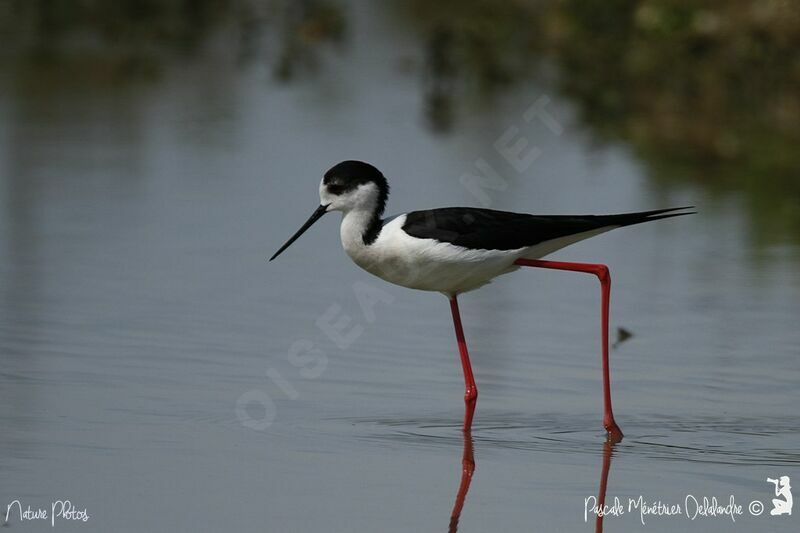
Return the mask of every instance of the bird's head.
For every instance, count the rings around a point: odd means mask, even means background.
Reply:
[[[357,209],[361,209],[373,212],[378,216],[383,213],[388,196],[389,189],[387,181],[381,172],[375,167],[365,162],[350,160],[339,163],[328,170],[321,181],[319,190],[321,206],[327,206],[326,212],[335,211],[341,211],[346,212]]]
[[[384,211],[389,191],[387,180],[377,168],[365,162],[349,160],[337,164],[326,172],[320,184],[320,205],[306,222],[270,259],[270,261],[277,257],[327,212],[336,211],[341,211],[345,213],[355,210],[366,210],[378,219]]]

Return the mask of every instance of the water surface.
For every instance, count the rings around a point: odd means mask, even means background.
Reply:
[[[597,283],[588,276],[524,269],[460,299],[480,393],[473,436],[475,471],[458,525],[459,531],[592,531],[595,520],[584,521],[584,499],[596,494],[606,469],[607,496],[682,503],[687,493],[744,503],[744,516],[687,521],[684,517],[650,517],[643,529],[636,514],[606,518],[606,531],[786,531],[794,517],[749,516],[747,503],[772,498],[766,478],[788,475],[800,481],[797,403],[800,297],[796,244],[755,244],[737,193],[720,196],[694,186],[650,181],[647,170],[624,145],[596,146],[569,103],[544,81],[522,83],[489,106],[472,110],[448,136],[432,132],[420,115],[420,79],[405,72],[416,43],[378,12],[360,10],[352,17],[347,54],[326,56],[323,69],[290,85],[277,83],[265,67],[237,68],[226,53],[208,53],[167,67],[157,81],[106,86],[65,77],[57,83],[5,74],[0,95],[0,354],[0,465],[3,506],[16,498],[36,508],[67,497],[92,515],[87,524],[58,524],[74,531],[446,531],[462,478],[462,381],[447,303],[442,296],[392,287],[356,268],[340,249],[337,215],[325,218],[273,264],[266,260],[315,208],[320,173],[341,158],[365,158],[383,169],[393,186],[388,212],[452,205],[488,205],[497,209],[550,213],[601,213],[695,204],[700,214],[609,233],[558,253],[561,259],[608,263],[612,273],[612,328],[623,327],[634,334],[611,353],[615,412],[627,437],[610,451],[602,432]],[[523,173],[499,156],[493,143],[513,125],[542,153]],[[459,180],[484,159],[506,179],[506,189],[474,191]],[[563,132],[522,115],[543,97]],[[11,529],[43,531],[50,526],[11,517]],[[331,336],[324,325],[339,323],[342,337]],[[364,309],[364,293],[377,302]],[[311,348],[315,359],[299,360]]]

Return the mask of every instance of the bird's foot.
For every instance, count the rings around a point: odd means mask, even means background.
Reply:
[[[619,443],[623,438],[623,434],[620,428],[612,418],[609,420],[604,421],[604,426],[607,432],[607,442],[614,444]]]

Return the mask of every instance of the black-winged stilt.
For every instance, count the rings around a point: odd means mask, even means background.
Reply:
[[[382,219],[389,192],[387,180],[379,170],[370,164],[358,161],[344,161],[327,170],[320,184],[320,205],[306,222],[269,260],[275,259],[325,213],[340,210],[343,214],[340,230],[342,244],[346,252],[356,264],[376,276],[400,286],[442,293],[449,298],[466,387],[464,429],[470,431],[478,392],[470,362],[457,302],[459,294],[479,288],[498,276],[525,266],[574,271],[594,274],[600,279],[602,292],[602,356],[604,415],[603,424],[612,440],[620,440],[623,434],[614,419],[611,402],[608,354],[608,321],[610,282],[608,267],[601,264],[573,263],[539,260],[544,256],[571,244],[619,227],[688,214],[686,207],[610,215],[529,215],[477,208],[457,207],[417,211]]]

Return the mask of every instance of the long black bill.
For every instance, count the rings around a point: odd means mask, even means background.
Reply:
[[[281,253],[293,243],[319,219],[326,213],[327,205],[320,205],[303,225],[268,261],[271,261],[281,254]]]

